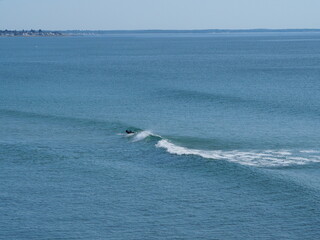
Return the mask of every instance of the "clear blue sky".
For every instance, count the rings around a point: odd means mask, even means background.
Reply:
[[[240,29],[263,28],[320,28],[320,0],[0,0],[0,29],[55,29],[59,30],[72,29],[87,29],[118,30],[147,29]]]

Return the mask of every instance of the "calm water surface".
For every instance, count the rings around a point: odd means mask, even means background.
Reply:
[[[320,231],[320,33],[266,33],[262,34],[223,34],[219,35],[175,34],[162,34],[112,35],[101,37],[0,38],[0,239],[318,239]],[[127,128],[136,132],[132,137],[123,134]]]

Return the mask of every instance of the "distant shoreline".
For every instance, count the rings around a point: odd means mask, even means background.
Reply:
[[[77,36],[82,35],[96,35],[119,34],[154,34],[158,33],[169,34],[184,34],[193,33],[198,34],[196,33],[203,34],[213,34],[236,33],[305,33],[309,32],[320,33],[320,29],[241,29],[237,30],[229,29],[213,29],[193,30],[149,30],[67,30],[59,31],[65,35],[73,35]]]
[[[41,30],[41,29],[39,30],[0,30],[0,37],[48,37],[59,36],[63,36],[62,32],[56,31]]]
[[[120,34],[153,34],[157,33],[172,34],[186,34],[191,33],[198,34],[212,34],[235,33],[320,33],[320,29],[214,29],[192,30],[154,30],[149,30],[58,30],[51,31],[53,30],[0,30],[0,37],[46,37],[69,36],[93,36],[97,35]]]
[[[134,33],[144,33],[148,32],[155,33],[159,32],[160,33],[198,33],[209,33],[214,32],[212,33],[229,32],[320,32],[320,29],[209,29],[189,30],[182,30],[176,29],[178,30],[154,29],[147,29],[145,30],[59,30],[59,32],[95,32],[99,33],[97,32],[103,33],[101,32],[110,33],[133,32]]]

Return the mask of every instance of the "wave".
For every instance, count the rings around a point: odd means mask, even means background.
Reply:
[[[152,131],[144,130],[146,131],[142,131],[137,133],[133,135],[133,142],[136,142],[141,141],[151,136],[157,138],[163,138],[159,135],[157,135],[151,132]]]
[[[211,93],[192,90],[174,89],[164,89],[157,92],[158,96],[163,100],[168,99],[176,101],[181,101],[184,103],[191,103],[199,102],[203,104],[208,103],[213,104],[217,104],[232,107],[248,109],[253,109],[260,112],[273,113],[277,112],[283,114],[292,115],[296,116],[301,114],[306,116],[319,117],[320,113],[319,109],[317,104],[309,105],[298,103],[290,103],[287,101],[266,100],[253,98],[247,98],[239,96],[232,96],[227,94]]]
[[[139,133],[138,133],[134,136],[134,140],[133,141],[135,142],[143,140],[149,136],[153,135],[152,134],[151,132],[147,131],[143,131]]]
[[[263,167],[277,167],[295,165],[302,165],[320,162],[320,151],[309,149],[297,151],[281,150],[255,150],[251,151],[229,150],[205,150],[182,146],[176,144],[172,141],[159,135],[155,134],[151,131],[139,129],[140,128],[130,127],[136,133],[132,135],[123,134],[127,137],[132,138],[132,142],[138,142],[150,138],[156,141],[155,147],[165,149],[168,153],[178,155],[193,155],[208,159],[219,160],[224,160],[250,166]],[[5,109],[0,109],[0,113],[4,116],[27,119],[36,119],[48,121],[52,121],[56,123],[65,123],[75,125],[82,125],[103,131],[111,134],[118,130],[121,131],[129,126],[126,123],[105,121],[96,119],[90,119],[64,116],[50,115],[38,113],[27,112]]]
[[[219,160],[225,160],[231,162],[236,163],[247,166],[262,167],[283,167],[297,165],[304,165],[312,163],[316,163],[320,162],[320,158],[319,151],[311,150],[302,150],[298,151],[286,150],[254,150],[250,151],[232,150],[208,150],[194,149],[180,146],[161,136],[153,133],[150,131],[142,131],[135,134],[133,138],[132,142],[136,142],[144,140],[151,137],[157,140],[155,147],[165,149],[168,153],[176,155],[192,155],[201,157],[206,159]]]
[[[316,151],[309,151],[291,152],[287,150],[283,151],[276,150],[252,151],[242,151],[236,150],[230,151],[216,150],[212,151],[208,150],[191,149],[176,145],[168,140],[163,139],[157,142],[156,147],[165,149],[168,153],[178,155],[193,155],[208,159],[221,160],[225,160],[243,165],[259,167],[281,167],[295,165],[304,165],[306,164],[320,162],[320,156],[314,155],[310,156],[310,154],[307,155],[302,153],[316,153]]]
[[[30,112],[8,109],[0,109],[0,114],[5,117],[15,118],[27,120],[29,119],[43,121],[49,122],[53,123],[66,124],[74,126],[74,125],[90,127],[95,128],[102,130],[106,132],[114,133],[114,131],[118,131],[128,127],[128,124],[118,121],[111,121],[100,119],[88,118],[72,116],[64,115],[45,114],[45,113]],[[140,131],[142,129],[132,128],[136,131]]]

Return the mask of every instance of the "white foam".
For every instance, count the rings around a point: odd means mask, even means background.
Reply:
[[[140,132],[135,135],[133,141],[134,142],[140,141],[145,139],[150,136],[155,136],[161,138],[161,136],[155,134],[150,131],[146,130],[141,132]]]
[[[125,133],[117,133],[117,135],[127,137],[131,137],[135,134],[134,133],[126,134],[128,133],[123,134]]]
[[[313,150],[302,150],[299,152],[304,153],[319,153],[319,151]]]
[[[320,156],[301,156],[301,150],[299,155],[295,155],[294,153],[287,150],[276,150],[254,151],[237,151],[239,150],[229,151],[216,150],[212,151],[206,150],[191,149],[179,146],[172,143],[167,140],[163,139],[156,144],[156,147],[165,149],[169,153],[179,155],[194,155],[209,159],[221,160],[225,160],[238,163],[244,165],[260,167],[271,167],[297,165],[302,165],[316,162],[320,162]]]

